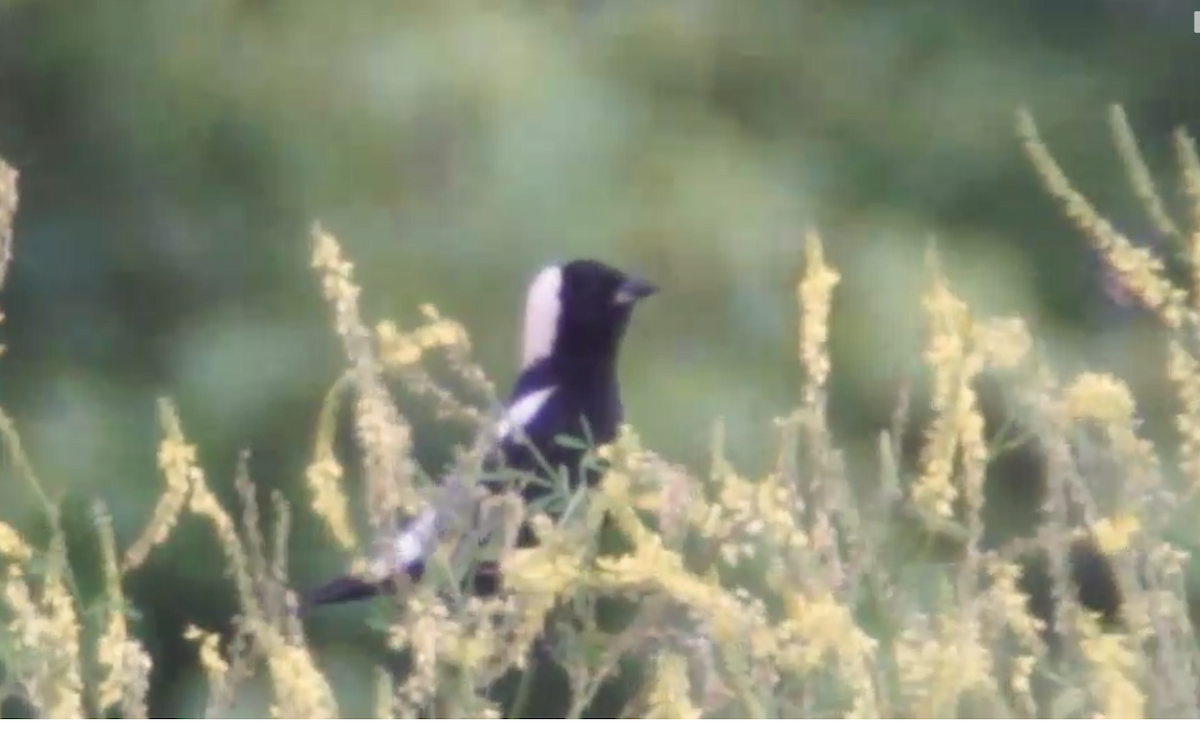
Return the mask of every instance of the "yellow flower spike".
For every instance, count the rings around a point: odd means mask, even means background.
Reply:
[[[319,449],[320,454],[306,469],[306,479],[310,488],[313,511],[324,519],[331,533],[342,547],[347,550],[353,550],[357,542],[350,520],[348,505],[342,487],[343,468],[333,455],[332,444]]]
[[[975,329],[975,345],[988,365],[1000,369],[1013,369],[1023,361],[1032,348],[1032,339],[1026,323],[1020,318],[997,318],[986,321]]]
[[[465,346],[469,344],[469,340],[464,329],[458,323],[447,321],[441,321],[435,328],[435,334],[434,341],[437,346],[442,347]]]
[[[392,320],[383,320],[376,324],[375,329],[376,338],[383,346],[400,336],[397,325]]]
[[[1169,329],[1178,330],[1184,324],[1187,294],[1174,285],[1165,274],[1163,261],[1151,251],[1130,241],[1096,210],[1089,200],[1074,187],[1041,138],[1032,115],[1026,109],[1018,112],[1017,129],[1028,157],[1047,191],[1061,203],[1067,216],[1100,254],[1125,287],[1141,304],[1154,313]]]
[[[4,522],[0,522],[0,554],[19,562],[27,561],[32,557],[33,551],[18,531],[9,524]]]
[[[65,560],[62,544],[51,545],[46,570],[42,577],[40,590],[31,590],[27,574],[17,565],[10,565],[3,581],[3,598],[9,618],[4,628],[13,639],[9,647],[14,654],[6,666],[10,671],[8,680],[21,687],[28,699],[44,718],[71,719],[84,718],[83,684],[80,656],[81,625],[76,605],[64,580]]]
[[[683,657],[673,653],[663,653],[656,657],[650,690],[647,698],[648,710],[646,719],[699,719],[702,713],[699,708],[692,704],[690,696],[690,684],[686,661]]]
[[[1092,532],[1097,544],[1102,551],[1108,554],[1114,554],[1125,550],[1130,546],[1133,536],[1139,532],[1141,528],[1140,522],[1135,516],[1128,514],[1120,514],[1114,517],[1100,519],[1092,527]]]
[[[157,461],[167,485],[143,531],[126,550],[122,562],[122,572],[141,566],[153,548],[164,541],[174,527],[196,483],[203,481],[203,475],[196,466],[196,448],[185,440],[176,410],[169,400],[161,399],[158,404],[163,437],[158,450]]]
[[[912,498],[917,508],[935,521],[952,517],[954,503],[958,495],[954,477],[956,459],[961,451],[963,463],[963,491],[973,512],[981,506],[983,477],[987,458],[987,449],[983,437],[983,421],[977,405],[973,382],[986,363],[985,357],[975,346],[976,334],[980,329],[974,322],[965,303],[951,291],[941,271],[935,252],[931,247],[926,255],[932,281],[922,298],[927,317],[930,335],[924,358],[933,372],[932,406],[935,414],[926,443],[920,455],[920,474],[912,488]]]
[[[102,633],[96,643],[96,659],[103,673],[96,692],[99,705],[102,711],[119,706],[124,716],[131,718],[147,718],[147,699],[152,659],[140,642],[130,636],[124,610],[126,602],[121,590],[121,577],[111,520],[106,511],[97,504],[95,511],[95,520],[100,539],[103,562],[107,619]]]
[[[254,632],[266,655],[266,663],[273,690],[273,701],[269,710],[272,718],[301,718],[324,719],[337,718],[338,710],[336,700],[328,683],[318,669],[311,653],[303,646],[289,643],[270,626],[256,624]]]
[[[319,276],[323,295],[333,312],[333,327],[351,364],[351,377],[356,395],[354,411],[355,436],[363,452],[368,511],[372,528],[378,530],[388,527],[398,509],[417,501],[412,482],[415,470],[409,456],[412,444],[410,426],[395,406],[382,379],[383,369],[375,354],[377,329],[368,329],[361,317],[358,298],[359,290],[351,278],[352,266],[343,258],[340,242],[317,223],[311,228],[312,264]]]
[[[397,366],[408,366],[416,363],[423,357],[423,349],[420,345],[409,338],[405,337],[394,342],[392,347],[381,354],[383,361],[390,365]]]
[[[1126,384],[1112,375],[1087,372],[1080,375],[1064,389],[1063,398],[1068,417],[1074,420],[1089,420],[1101,424],[1125,425],[1132,421],[1135,413],[1135,402]]]
[[[419,347],[425,351],[429,351],[441,348],[444,337],[442,333],[444,327],[437,323],[431,323],[420,328],[413,334]]]
[[[1139,667],[1138,652],[1128,635],[1105,632],[1092,615],[1084,613],[1078,618],[1077,627],[1081,636],[1079,647],[1088,665],[1093,682],[1089,688],[1094,700],[1101,704],[1103,716],[1107,718],[1141,719],[1145,716],[1146,697],[1138,685],[1137,676]]]
[[[606,473],[601,483],[601,491],[609,498],[618,503],[627,503],[631,489],[632,482],[629,474],[622,472],[610,469]]]
[[[222,679],[229,670],[229,666],[221,656],[219,644],[220,639],[218,635],[201,629],[193,625],[188,625],[185,629],[184,636],[186,640],[195,644],[199,647],[199,653],[200,663],[211,681]]]
[[[820,237],[814,232],[809,232],[805,237],[805,272],[796,289],[797,300],[801,313],[799,358],[805,369],[808,380],[805,386],[804,403],[813,406],[827,379],[831,367],[825,344],[828,339],[828,322],[833,291],[840,279],[838,272],[826,264]]]

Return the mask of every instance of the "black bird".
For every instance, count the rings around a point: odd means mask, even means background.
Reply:
[[[544,479],[539,483],[521,479],[522,496],[528,503],[548,492],[546,468],[552,479],[564,471],[572,488],[597,483],[600,473],[596,468],[583,469],[584,450],[577,443],[601,445],[614,441],[624,417],[616,370],[620,346],[635,304],[658,290],[654,284],[597,261],[577,260],[543,269],[529,285],[524,316],[522,368],[493,432],[494,444],[485,465],[486,471],[533,474]],[[445,528],[450,515],[432,505],[412,520],[389,545],[386,574],[379,579],[343,576],[309,592],[302,601],[306,607],[365,599],[390,590],[394,585],[392,577],[406,572],[414,581],[423,575],[425,560]],[[498,575],[481,568],[473,585],[476,593],[494,592]],[[535,540],[527,524],[522,526],[516,545],[531,547]],[[516,485],[512,478],[484,482],[493,493]]]

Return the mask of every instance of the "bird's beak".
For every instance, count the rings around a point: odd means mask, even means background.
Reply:
[[[637,277],[629,276],[616,292],[615,301],[618,305],[630,305],[653,294],[659,290],[657,286],[647,280]]]

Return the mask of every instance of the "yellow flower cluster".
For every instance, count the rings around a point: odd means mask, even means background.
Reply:
[[[20,564],[9,564],[4,580],[2,596],[10,614],[5,631],[14,638],[16,654],[8,668],[35,705],[41,709],[44,718],[61,719],[84,718],[84,701],[80,654],[80,621],[72,596],[66,583],[65,548],[57,538],[48,556],[51,561],[41,581],[40,597],[30,590],[29,575]]]
[[[1131,643],[1131,636],[1103,632],[1092,615],[1080,615],[1077,628],[1082,636],[1080,649],[1092,673],[1093,682],[1090,687],[1091,692],[1101,708],[1096,718],[1125,719],[1136,719],[1145,718],[1145,695],[1139,685],[1138,674],[1141,661]]]
[[[955,716],[960,701],[973,692],[987,690],[993,680],[993,667],[990,652],[980,639],[978,623],[953,615],[940,615],[929,618],[918,615],[904,631],[897,642],[895,652],[898,670],[902,683],[902,693],[908,703],[908,716],[930,718]]]

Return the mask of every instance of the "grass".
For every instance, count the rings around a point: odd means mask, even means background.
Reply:
[[[709,472],[695,473],[663,460],[626,428],[619,442],[600,450],[612,467],[599,489],[573,495],[564,516],[554,522],[510,496],[487,496],[465,489],[455,509],[493,516],[506,578],[502,595],[489,601],[462,594],[456,585],[475,560],[464,532],[446,540],[421,584],[402,584],[383,640],[400,660],[378,668],[376,714],[381,717],[489,717],[545,713],[642,717],[1195,717],[1200,715],[1197,644],[1189,618],[1183,571],[1190,556],[1165,540],[1168,515],[1194,513],[1200,474],[1200,370],[1194,345],[1200,325],[1200,161],[1193,141],[1182,132],[1175,137],[1189,222],[1178,223],[1163,202],[1120,109],[1113,109],[1115,140],[1135,192],[1159,233],[1176,244],[1192,277],[1186,286],[1175,285],[1154,253],[1131,242],[1099,214],[1059,168],[1028,113],[1018,115],[1018,133],[1044,186],[1170,342],[1167,377],[1177,396],[1180,479],[1166,477],[1161,453],[1140,431],[1136,403],[1124,381],[1100,371],[1064,378],[1039,354],[1034,335],[1021,319],[983,317],[970,310],[929,252],[925,362],[931,385],[915,467],[903,465],[910,393],[900,393],[892,428],[879,434],[879,477],[873,484],[851,483],[826,421],[827,324],[838,279],[815,232],[804,240],[805,270],[797,288],[800,401],[777,419],[778,457],[761,479],[738,473],[722,455],[722,432],[715,428]],[[170,401],[161,400],[158,461],[165,487],[139,537],[119,546],[102,503],[93,508],[106,589],[84,605],[70,569],[58,505],[40,485],[11,420],[0,410],[0,439],[22,482],[40,498],[50,536],[41,545],[0,521],[3,690],[43,717],[145,716],[153,664],[147,648],[135,637],[122,585],[183,518],[205,521],[219,538],[241,609],[227,634],[187,629],[208,681],[207,716],[228,716],[252,680],[269,679],[272,717],[338,717],[339,700],[309,645],[289,587],[286,560],[290,510],[309,508],[359,571],[379,570],[373,547],[351,528],[351,500],[364,498],[373,534],[388,534],[398,516],[443,493],[412,459],[410,426],[386,393],[389,378],[436,403],[442,416],[482,426],[495,400],[494,386],[473,362],[467,331],[427,305],[424,325],[408,332],[387,321],[368,327],[359,311],[353,267],[329,232],[313,227],[311,260],[350,366],[326,396],[307,473],[308,502],[297,507],[275,494],[267,525],[244,458],[233,481],[241,505],[235,514],[222,508]],[[1017,433],[1046,457],[1044,497],[1035,536],[994,547],[984,543],[984,487],[990,463],[1012,440],[989,437],[978,389],[982,378],[1001,383]],[[1106,623],[1082,606],[1071,583],[1071,551],[1083,543],[1109,560],[1122,597],[1119,620]],[[343,404],[352,407],[364,485],[352,493],[333,446],[334,423]],[[0,286],[11,258],[17,174],[0,165]],[[1035,616],[1020,586],[1031,554],[1044,560],[1054,611]],[[918,559],[897,546],[914,535],[950,545],[951,559]],[[536,549],[508,550],[515,523],[531,515],[543,541]],[[433,357],[449,361],[457,383],[435,381],[424,365]],[[462,453],[458,481],[472,484],[480,447]],[[568,689],[547,698],[547,670]]]

